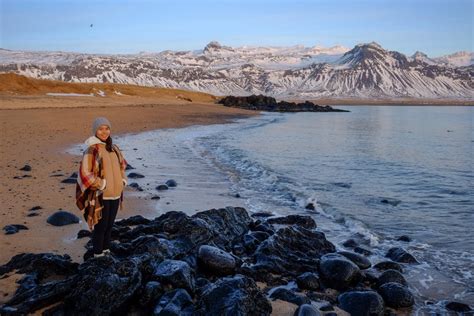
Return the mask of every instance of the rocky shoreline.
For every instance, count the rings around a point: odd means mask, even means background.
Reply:
[[[43,315],[101,315],[112,314],[157,315],[268,315],[272,313],[271,300],[281,300],[298,307],[294,315],[331,315],[348,313],[354,315],[391,315],[400,312],[409,313],[414,303],[414,296],[402,274],[406,265],[417,264],[417,259],[401,248],[393,248],[388,251],[386,260],[373,265],[365,255],[355,251],[357,244],[350,240],[344,245],[349,250],[339,251],[317,228],[316,222],[310,216],[296,215],[277,217],[267,213],[257,213],[250,216],[245,209],[236,206],[199,212],[191,216],[175,211],[166,213],[154,219],[148,219],[139,215],[117,221],[113,227],[111,254],[103,257],[92,258],[90,241],[82,264],[74,263],[69,256],[48,253],[36,254],[29,253],[16,255],[6,264],[0,267],[0,278],[22,275],[14,296],[0,308],[1,315],[26,314],[41,310]],[[446,302],[444,307],[449,311],[472,313],[470,306],[456,302]],[[87,237],[86,232],[80,231],[77,238]]]
[[[217,101],[217,103],[229,107],[239,108],[249,110],[253,110],[273,112],[351,112],[346,110],[332,108],[331,106],[321,106],[308,101],[299,103],[283,101],[277,102],[275,98],[262,95],[253,95],[244,97],[227,96]]]

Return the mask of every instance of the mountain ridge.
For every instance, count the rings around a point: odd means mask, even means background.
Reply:
[[[280,98],[316,98],[339,97],[364,98],[429,98],[474,99],[474,84],[472,78],[474,74],[473,53],[459,52],[437,58],[429,58],[425,53],[417,52],[410,57],[398,52],[386,50],[376,42],[358,44],[350,50],[339,46],[324,48],[320,46],[306,47],[299,45],[288,47],[229,47],[212,40],[203,50],[191,51],[165,51],[157,53],[144,52],[137,54],[114,55],[53,52],[21,52],[0,49],[0,72],[12,72],[34,78],[60,80],[68,82],[106,82],[191,90],[220,95],[233,95],[244,96],[254,94],[263,94]]]

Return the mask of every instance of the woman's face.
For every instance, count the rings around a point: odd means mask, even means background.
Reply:
[[[110,135],[110,130],[109,126],[105,125],[101,125],[97,131],[96,132],[96,136],[101,140],[104,142],[105,142]]]

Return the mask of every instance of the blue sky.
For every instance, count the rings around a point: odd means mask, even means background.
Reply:
[[[335,45],[342,45],[350,48],[359,43],[375,41],[387,49],[394,50],[410,55],[418,50],[434,57],[462,50],[473,51],[473,0],[399,0],[333,1],[233,0],[148,1],[102,0],[0,0],[0,47],[15,50],[71,51],[93,53],[134,53],[142,51],[183,50],[202,49],[211,39],[230,46],[288,46],[300,44],[307,46],[321,45],[327,47]]]

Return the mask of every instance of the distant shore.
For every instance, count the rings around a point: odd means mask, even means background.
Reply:
[[[463,100],[441,99],[415,99],[411,98],[389,99],[380,99],[372,98],[368,99],[346,98],[326,98],[316,99],[312,98],[306,99],[298,99],[285,99],[288,101],[295,102],[299,102],[307,100],[319,105],[345,105],[349,106],[366,105],[373,105],[382,106],[386,105],[390,106],[397,105],[432,106],[450,106],[454,105],[463,106],[474,106],[474,100]]]

